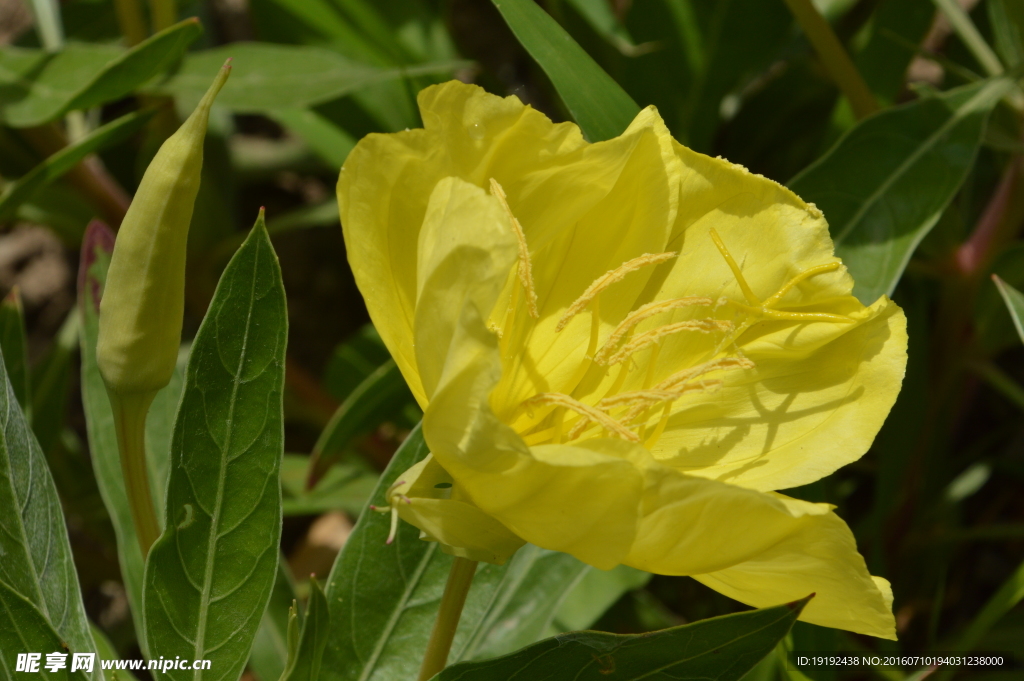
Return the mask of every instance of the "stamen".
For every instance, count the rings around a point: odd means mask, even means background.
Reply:
[[[745,279],[738,265],[729,252],[715,229],[711,228],[709,233],[713,241],[733,273],[745,297],[750,304],[758,307],[762,305],[760,299],[755,295]]]
[[[537,299],[532,276],[532,265],[524,232],[521,225],[512,212],[502,187],[495,179],[491,177],[490,182],[492,195],[496,197],[505,209],[518,241],[518,274],[523,287],[527,294],[527,303],[530,316],[534,318],[540,318],[537,306]]]
[[[622,347],[620,351],[615,354],[609,359],[605,360],[602,364],[613,365],[623,361],[640,350],[655,343],[663,337],[669,335],[683,331],[696,331],[704,333],[710,333],[716,331],[727,331],[733,329],[733,324],[726,320],[702,319],[704,320],[690,320],[676,323],[653,329],[638,336]]]
[[[662,401],[667,407],[684,395],[697,392],[709,392],[716,391],[722,387],[723,381],[716,379],[681,385],[673,390],[664,390],[644,391],[653,395],[657,394],[666,395],[661,399],[642,402],[633,406],[622,419],[622,422],[633,425],[639,418],[646,423],[646,412],[652,405]]]
[[[683,393],[679,391],[673,391],[648,389],[620,393],[616,395],[602,399],[597,406],[603,409],[610,409],[619,406],[631,405],[639,402],[647,405],[668,400],[674,400],[681,396]]]
[[[595,360],[599,363],[604,364],[620,341],[639,323],[662,312],[692,306],[709,306],[713,303],[712,299],[704,297],[685,297],[651,302],[630,313],[626,317],[613,331],[608,338],[605,344],[597,354]]]
[[[706,362],[688,369],[674,373],[654,387],[658,390],[673,390],[688,381],[715,371],[737,369],[749,369],[755,366],[754,362],[744,357],[727,357],[720,359]]]
[[[628,261],[616,268],[607,272],[592,283],[584,292],[567,310],[560,319],[556,326],[556,332],[561,331],[573,317],[585,309],[588,303],[609,286],[622,280],[628,274],[647,266],[660,264],[677,256],[676,252],[668,252],[657,254],[644,254]]]
[[[590,406],[584,404],[562,393],[540,393],[523,402],[521,406],[529,406],[533,404],[552,404],[569,409],[581,415],[584,419],[596,422],[606,429],[632,442],[639,442],[639,438],[620,423],[608,415]],[[568,439],[572,439],[572,433]]]

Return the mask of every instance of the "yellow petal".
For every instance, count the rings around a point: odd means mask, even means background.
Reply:
[[[486,93],[481,88],[453,81],[421,90],[418,98],[425,128],[390,134],[371,134],[362,139],[350,154],[339,178],[337,190],[347,254],[357,283],[365,299],[372,320],[422,407],[426,407],[426,397],[416,367],[413,332],[416,297],[416,251],[411,245],[417,243],[430,196],[439,180],[455,176],[484,189],[494,177],[517,206],[517,216],[526,230],[529,243],[537,249],[569,228],[613,187],[629,155],[621,153],[636,143],[630,139],[588,146],[574,123],[553,124],[547,117],[511,96],[503,99]]]
[[[443,372],[459,360],[451,354],[458,352],[455,337],[466,313],[485,317],[493,307],[516,257],[516,241],[506,216],[498,201],[483,190],[458,178],[451,177],[440,180],[431,194],[416,248],[416,304],[414,317],[416,366],[425,399],[431,400]]]
[[[854,539],[847,525],[832,512],[818,517],[800,532],[790,536],[771,549],[746,562],[716,572],[692,576],[709,587],[725,595],[755,607],[764,607],[801,598],[811,593],[816,594],[800,615],[799,620],[892,640],[897,639],[892,609],[893,596],[888,580],[868,574],[863,558],[857,553]]]
[[[906,367],[906,319],[899,307],[884,298],[863,313],[861,319],[848,324],[812,324],[817,329],[784,327],[742,345],[743,356],[754,363],[754,368],[723,374],[724,386],[710,398],[675,414],[652,453],[662,462],[692,474],[763,490],[785,489],[813,482],[858,459],[868,450],[897,397]]]
[[[816,504],[690,476],[653,463],[646,466],[647,487],[644,500],[644,513],[635,543],[624,563],[657,574],[689,575],[725,595],[758,608],[793,601],[817,593],[799,618],[805,621],[886,638],[895,638],[895,623],[891,612],[892,594],[885,579],[870,576],[849,529],[827,504]]]
[[[640,255],[664,253],[678,207],[678,162],[665,151],[672,148],[669,132],[653,109],[646,109],[622,137],[590,146],[588,159],[572,169],[580,180],[588,182],[590,177],[608,175],[602,168],[619,167],[618,179],[598,202],[576,217],[575,222],[544,248],[526,235],[531,248],[540,317],[535,325],[521,307],[508,325],[512,330],[501,340],[505,362],[503,380],[494,393],[493,403],[501,418],[518,428],[528,420],[521,414],[516,422],[512,413],[523,400],[542,392],[570,393],[584,376],[578,369],[589,349],[594,311],[599,315],[598,339],[603,340],[632,307],[656,271],[652,266],[631,273],[602,293],[561,330],[557,330],[563,313],[601,276]],[[520,214],[540,212],[534,201],[549,197],[527,197],[510,201],[512,210],[528,230],[530,225]],[[503,319],[504,309],[500,304],[494,318]],[[561,204],[571,200],[568,195],[555,200]]]
[[[401,475],[391,490],[389,501],[400,517],[421,530],[423,538],[439,542],[446,552],[473,560],[503,565],[525,542],[472,504],[459,498],[459,488],[453,485],[453,480],[431,455]]]

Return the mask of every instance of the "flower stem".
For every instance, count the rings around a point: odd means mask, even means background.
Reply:
[[[145,40],[148,34],[143,17],[142,11],[138,0],[114,0],[115,12],[119,27],[126,40],[127,45],[131,47]]]
[[[445,668],[464,604],[476,570],[478,562],[456,556],[453,562],[420,672],[418,681],[427,681]]]
[[[151,493],[145,453],[145,429],[146,417],[156,393],[120,395],[108,391],[114,417],[123,476],[130,509],[143,558],[147,556],[150,548],[161,533]]]
[[[857,118],[861,119],[880,110],[874,96],[827,21],[819,12],[810,0],[784,0],[817,52],[824,66],[849,101]]]

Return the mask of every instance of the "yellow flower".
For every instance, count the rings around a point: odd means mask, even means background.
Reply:
[[[761,608],[816,593],[802,620],[895,639],[889,584],[868,572],[850,531],[829,505],[804,502],[774,492],[817,480],[864,454],[888,413],[900,388],[906,361],[905,317],[886,297],[867,308],[850,295],[853,281],[836,257],[822,214],[783,187],[733,164],[692,152],[673,140],[653,107],[644,110],[619,138],[589,145],[573,123],[555,124],[517,99],[490,96],[477,87],[452,82],[424,90],[418,99],[426,128],[364,138],[352,152],[339,178],[338,192],[348,257],[374,322],[424,411],[423,433],[432,455],[402,475],[388,495],[395,513],[455,555],[501,563],[525,542],[565,552],[604,570],[622,563],[655,573],[690,576],[732,598]]]

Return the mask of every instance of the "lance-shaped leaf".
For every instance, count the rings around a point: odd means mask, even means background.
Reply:
[[[311,581],[311,591],[307,611],[303,621],[295,654],[289,661],[287,671],[281,676],[281,681],[319,681],[323,652],[329,636],[329,610],[323,590],[314,577]]]
[[[370,430],[412,401],[412,396],[394,360],[388,360],[359,384],[338,408],[324,429],[314,446],[311,458],[308,486],[312,489],[339,458],[354,437]]]
[[[86,618],[60,503],[54,483],[42,452],[18,405],[4,366],[0,360],[0,557],[0,579],[15,593],[25,598],[36,608],[71,649],[80,652],[92,652],[93,643]]]
[[[547,74],[565,104],[587,138],[592,142],[602,141],[620,135],[639,112],[639,107],[627,93],[578,45],[566,31],[533,0],[492,0],[519,41]]]
[[[275,584],[267,608],[262,617],[250,655],[249,664],[250,669],[260,681],[278,681],[287,666],[289,652],[288,643],[290,611],[297,598],[287,563],[280,556]]]
[[[79,296],[82,401],[85,413],[91,461],[96,482],[115,531],[119,564],[139,643],[145,654],[147,650],[142,619],[142,590],[144,562],[136,536],[123,479],[112,411],[96,360],[96,348],[98,333],[98,310],[114,243],[114,233],[98,219],[89,224],[83,240],[77,288]],[[182,385],[183,364],[179,359],[179,366],[169,385],[159,392],[147,418],[147,462],[154,501],[162,508],[170,455],[170,427],[164,424],[173,422]]]
[[[1024,294],[1008,284],[996,275],[992,275],[993,280],[1006,305],[1014,325],[1023,343],[1024,341]]]
[[[828,220],[837,255],[841,257],[856,281],[854,293],[865,305],[893,291],[916,247],[935,224],[962,183],[973,162],[990,111],[1013,84],[1008,79],[998,78],[955,89],[942,95],[927,98],[871,116],[849,131],[828,153],[793,179],[788,185],[806,201],[815,203]]]
[[[160,91],[183,98],[187,102],[198,102],[212,78],[227,58],[234,59],[234,73],[218,97],[217,105],[238,112],[258,112],[299,108],[329,101],[371,85],[422,75],[449,74],[471,63],[463,61],[446,61],[405,67],[383,68],[353,61],[331,50],[310,46],[275,45],[267,43],[235,43],[228,46],[195,53],[188,57],[173,78],[159,87]],[[297,73],[303,74],[302,78],[296,78]]]
[[[17,654],[32,653],[41,653],[36,674],[31,674],[47,681],[85,681],[90,677],[80,670],[71,673],[72,654],[77,653],[93,653],[93,648],[79,649],[67,644],[51,625],[44,614],[28,599],[0,580],[0,680],[13,681],[28,675],[23,671],[17,672]],[[65,668],[54,671],[46,670],[46,653],[66,653]],[[95,678],[103,678],[98,671]],[[100,666],[94,663],[94,670]]]
[[[0,345],[10,381],[18,402],[24,412],[28,415],[31,393],[26,334],[22,301],[18,287],[16,285],[0,303]],[[30,415],[27,420],[32,421]]]
[[[777,645],[789,631],[808,598],[790,604],[699,621],[695,623],[647,634],[621,635],[587,631],[560,635],[532,645],[512,654],[492,660],[455,664],[435,676],[436,681],[511,681],[515,679],[594,681],[674,681],[680,679],[712,679],[726,681],[740,679]]]
[[[123,116],[93,131],[78,141],[60,150],[39,164],[30,171],[7,186],[0,198],[0,221],[10,218],[24,202],[30,201],[41,188],[68,172],[78,163],[91,154],[121,141],[140,129],[152,117],[153,111],[140,111]]]
[[[416,528],[401,521],[393,544],[385,544],[390,528],[390,517],[365,509],[339,556],[327,581],[326,595],[330,610],[330,633],[320,673],[323,680],[387,681],[415,677],[432,628],[452,559],[433,543],[422,541]],[[464,608],[450,658],[454,661],[505,653],[546,636],[563,601],[592,568],[567,555],[526,545],[504,566],[480,564]],[[427,452],[419,426],[405,439],[369,500],[380,504],[388,487]]]
[[[192,347],[171,446],[171,472],[167,492],[164,532],[148,556],[143,596],[150,656],[211,660],[211,671],[171,670],[158,677],[174,679],[237,679],[243,669],[275,581],[281,525],[280,463],[283,452],[283,385],[287,322],[285,297],[279,266],[261,215],[250,235],[227,266]]]
[[[175,24],[127,51],[113,46],[79,44],[68,46],[56,53],[35,49],[4,48],[0,53],[0,88],[6,93],[0,108],[0,121],[14,127],[29,127],[55,120],[68,111],[92,107],[124,97],[175,62],[202,32],[199,22],[193,18]]]

